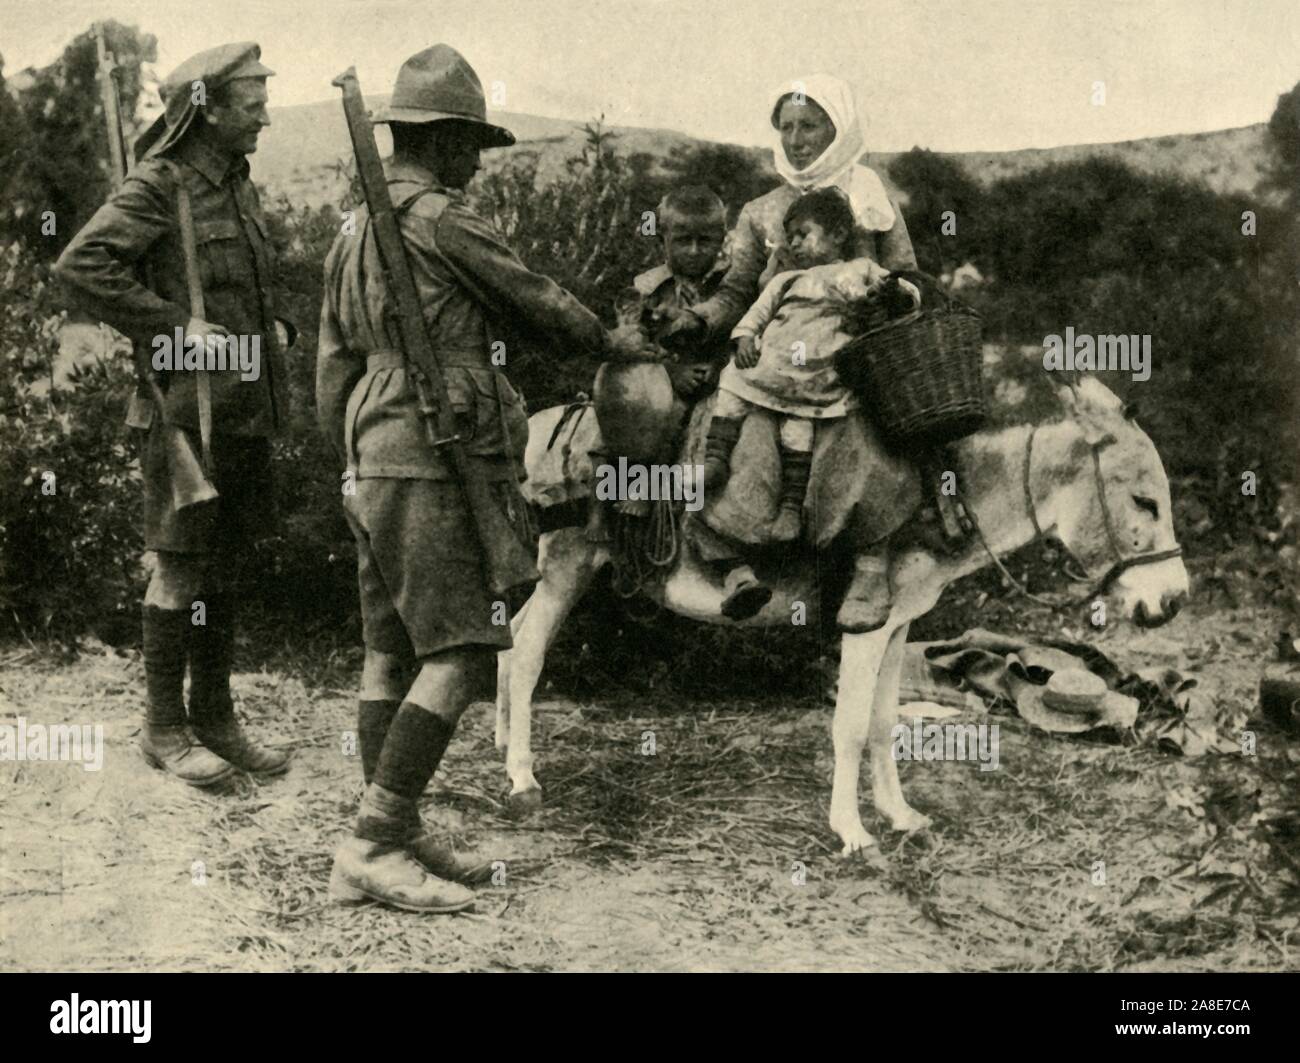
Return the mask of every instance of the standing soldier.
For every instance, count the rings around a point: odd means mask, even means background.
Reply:
[[[271,500],[269,436],[283,417],[282,349],[291,342],[292,326],[277,325],[272,302],[274,260],[247,160],[268,120],[266,79],[274,72],[261,64],[258,45],[244,41],[206,50],[183,62],[160,86],[165,111],[136,144],[137,167],[66,248],[54,270],[78,305],[132,340],[140,366],[170,346],[173,358],[151,381],[142,378],[127,423],[146,431],[140,456],[144,485],[145,548],[156,555],[143,607],[143,649],[149,705],[140,746],[148,762],[195,786],[212,786],[238,769],[265,776],[285,771],[289,757],[251,741],[236,721],[229,686],[236,600],[227,576],[251,547]],[[190,453],[211,452],[206,472],[219,497],[186,505],[172,460],[177,439]],[[245,358],[231,357],[232,368],[204,371],[178,349],[202,346],[202,365],[215,365],[210,337],[238,337]],[[191,305],[182,227],[192,224],[204,309]],[[192,675],[188,719],[182,691],[187,658]]]
[[[491,865],[458,855],[421,831],[417,805],[470,701],[491,691],[496,652],[512,645],[506,605],[491,591],[475,524],[446,453],[429,445],[418,399],[392,319],[394,308],[369,213],[363,209],[336,239],[327,259],[317,365],[317,407],[323,429],[346,465],[343,506],[356,539],[365,648],[358,725],[365,790],[355,831],[336,851],[329,895],[342,903],[371,899],[417,911],[450,912],[470,906],[473,894],[461,884],[485,880]],[[530,271],[465,200],[462,191],[478,170],[480,150],[513,144],[513,134],[488,122],[480,80],[461,54],[444,44],[416,53],[401,66],[391,103],[371,121],[391,125],[394,153],[385,175],[433,352],[440,363],[469,462],[487,479],[518,526],[526,520],[519,488],[528,429],[524,403],[498,369],[502,321],[533,329],[566,346],[594,354],[609,353],[610,338],[594,314],[554,281]]]

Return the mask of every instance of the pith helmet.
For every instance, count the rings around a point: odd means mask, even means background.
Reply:
[[[504,128],[487,122],[485,99],[480,80],[474,70],[459,52],[445,44],[437,44],[409,58],[401,65],[393,94],[387,106],[379,109],[371,120],[375,123],[421,123],[455,120],[476,125],[485,147],[505,147],[515,143],[515,136]]]

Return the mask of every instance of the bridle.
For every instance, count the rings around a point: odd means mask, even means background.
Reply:
[[[1032,593],[1010,573],[991,548],[977,522],[970,506],[965,507],[972,527],[990,559],[1013,588],[1026,597],[1054,609],[1072,608],[1103,595],[1122,573],[1132,568],[1161,562],[1182,556],[1182,549],[1178,545],[1166,550],[1124,554],[1107,499],[1099,454],[1106,443],[1091,443],[1090,447],[1092,458],[1095,486],[1113,562],[1099,578],[1086,573],[1066,572],[1073,582],[1091,582],[1091,589],[1080,597],[1054,601]],[[1034,543],[1046,539],[1046,533],[1039,522],[1031,486],[1031,471],[1034,439],[1040,426],[1034,425],[1028,436],[1022,468],[1022,484],[1026,508],[1035,532]]]

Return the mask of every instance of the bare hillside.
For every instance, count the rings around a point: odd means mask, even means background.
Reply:
[[[982,184],[1056,163],[1096,156],[1116,157],[1142,172],[1178,174],[1203,181],[1216,191],[1248,192],[1255,188],[1266,158],[1264,123],[1214,132],[1171,135],[1109,144],[1092,144],[998,152],[953,153]],[[338,102],[327,100],[319,103],[272,109],[273,126],[255,159],[255,176],[272,190],[311,205],[336,200],[340,189],[333,165],[347,154],[347,137]],[[584,123],[511,112],[491,112],[490,119],[514,131],[519,143],[515,148],[489,153],[487,165],[498,165],[516,151],[530,151],[539,154],[542,173],[555,172],[582,148]],[[616,151],[627,154],[642,152],[666,158],[679,148],[703,141],[673,130],[614,126]],[[899,152],[872,152],[864,158],[889,184],[888,167]],[[754,157],[767,165],[768,151],[753,147]],[[384,97],[373,97],[371,107],[384,102]]]

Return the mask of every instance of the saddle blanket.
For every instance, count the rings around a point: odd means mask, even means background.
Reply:
[[[804,538],[815,547],[825,547],[853,521],[854,533],[868,543],[891,533],[903,524],[921,503],[920,479],[912,463],[888,453],[863,416],[856,414],[817,422],[810,484],[805,503]],[[778,511],[782,466],[778,446],[780,415],[759,408],[747,416],[732,456],[732,473],[722,494],[711,498],[706,483],[703,512],[694,515],[716,534],[746,545],[773,545],[772,527]],[[590,403],[542,410],[530,419],[525,497],[541,509],[592,496],[596,475],[594,454],[602,452],[600,432]],[[710,396],[692,410],[680,459],[685,464],[703,466],[708,420],[714,401]]]

